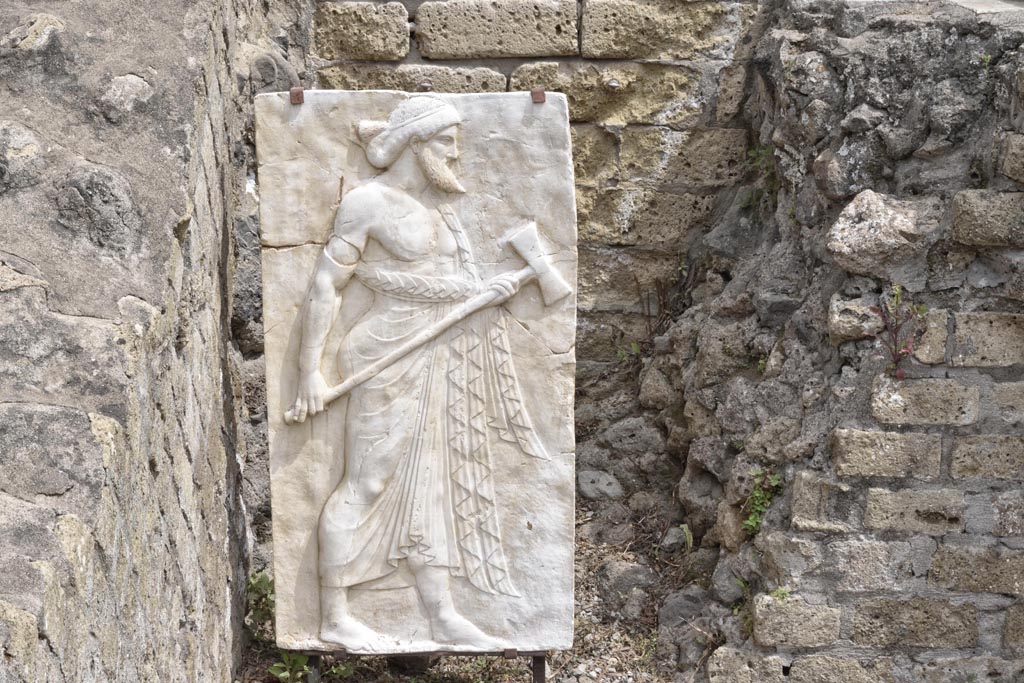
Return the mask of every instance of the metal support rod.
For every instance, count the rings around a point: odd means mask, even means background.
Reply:
[[[308,683],[321,683],[321,669],[322,657],[319,655],[313,655],[309,657],[308,665],[310,670],[307,679]]]
[[[545,657],[542,655],[534,655],[532,658],[532,663],[533,683],[546,683],[546,666]]]

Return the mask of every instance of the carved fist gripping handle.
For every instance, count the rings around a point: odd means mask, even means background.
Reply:
[[[426,328],[395,350],[354,374],[329,390],[324,397],[325,404],[342,396],[423,345],[436,338],[450,327],[481,309],[498,302],[502,295],[493,289],[489,289],[464,302],[445,317]],[[513,277],[520,286],[532,279],[536,279],[545,305],[550,306],[570,295],[573,289],[556,270],[552,268],[549,260],[542,250],[536,224],[531,222],[504,240],[527,262],[528,266],[514,273]],[[292,409],[284,413],[285,424],[299,423]]]

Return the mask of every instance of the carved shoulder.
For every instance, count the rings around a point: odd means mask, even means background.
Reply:
[[[384,202],[382,188],[374,182],[354,189],[344,196],[338,208],[334,223],[333,237],[340,239],[332,239],[328,246],[335,245],[341,240],[354,248],[361,253],[379,218]]]

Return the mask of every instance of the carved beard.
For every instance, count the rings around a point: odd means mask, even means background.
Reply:
[[[432,185],[439,190],[446,193],[464,193],[465,189],[450,167],[446,160],[436,155],[429,148],[422,148],[418,155],[419,165]]]

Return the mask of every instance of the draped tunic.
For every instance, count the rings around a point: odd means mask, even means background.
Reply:
[[[507,311],[491,306],[472,315],[351,391],[346,422],[346,476],[359,480],[368,463],[388,463],[381,490],[372,500],[362,501],[360,518],[344,544],[333,581],[342,586],[389,587],[408,584],[397,571],[401,560],[418,553],[428,565],[443,567],[485,592],[516,595],[502,545],[490,448],[495,437],[513,444],[532,457],[545,455],[523,407],[509,347]],[[466,236],[451,209],[440,210],[458,245],[454,254],[409,261],[367,254],[355,270],[355,278],[374,292],[374,304],[350,330],[339,349],[339,365],[345,377],[387,355],[430,324],[445,317],[460,302],[482,290]]]

